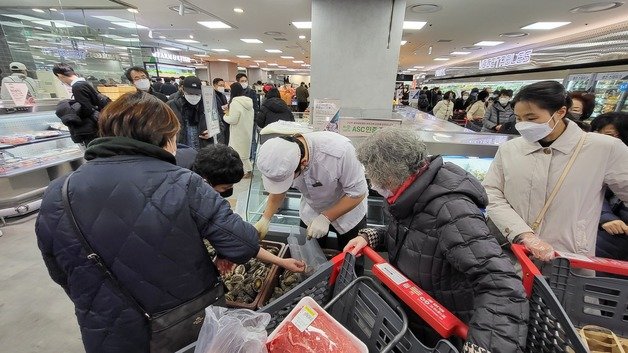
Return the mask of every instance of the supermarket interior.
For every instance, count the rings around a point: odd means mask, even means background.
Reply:
[[[10,353],[53,352],[65,353],[356,352],[485,353],[628,352],[628,1],[579,0],[446,0],[0,0],[0,351]]]

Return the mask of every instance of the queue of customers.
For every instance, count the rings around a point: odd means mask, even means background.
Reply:
[[[299,215],[308,235],[324,243],[330,230],[339,234],[340,248],[356,254],[367,245],[387,252],[393,265],[470,327],[466,342],[453,342],[466,351],[525,352],[529,308],[521,280],[497,239],[523,244],[537,260],[548,261],[557,250],[594,256],[601,229],[615,242],[605,246],[621,256],[628,232],[625,203],[628,199],[628,152],[625,115],[603,115],[591,125],[598,133],[586,133],[568,117],[574,101],[559,82],[545,81],[526,86],[510,99],[520,136],[501,145],[483,183],[464,170],[429,153],[424,143],[409,129],[387,128],[368,138],[355,148],[346,137],[327,131],[269,139],[259,150],[259,166],[264,186],[270,196],[262,217],[253,227],[232,212],[221,194],[247,173],[237,143],[218,152],[201,148],[192,170],[176,166],[177,143],[185,124],[172,107],[147,92],[128,93],[102,109],[98,118],[99,137],[89,144],[85,155],[88,162],[71,175],[54,181],[46,192],[36,226],[37,240],[52,279],[64,288],[75,305],[87,352],[147,352],[151,343],[150,323],[109,285],[86,256],[68,214],[68,203],[75,212],[79,229],[114,276],[149,313],[165,312],[201,296],[218,284],[217,272],[200,240],[205,239],[214,245],[220,257],[242,264],[253,256],[297,272],[305,269],[299,261],[274,258],[259,248],[258,240],[268,232],[270,220],[283,203],[286,191],[293,186],[303,194]],[[223,118],[239,141],[246,141],[253,119],[243,123],[255,108],[240,81],[230,87],[235,92]],[[383,230],[366,227],[368,185],[365,175],[369,176],[371,188],[382,196],[391,219]],[[439,336],[410,312],[410,327],[426,345],[434,342]],[[481,209],[485,209],[499,233],[490,230]],[[483,90],[470,107],[486,98]],[[195,95],[184,83],[184,95]]]

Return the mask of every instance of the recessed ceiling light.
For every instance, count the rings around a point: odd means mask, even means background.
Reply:
[[[246,43],[253,44],[259,44],[264,43],[261,40],[257,39],[239,39],[242,41]]]
[[[231,26],[221,21],[198,21],[197,23],[208,28],[213,29],[228,29],[232,28]]]
[[[300,34],[299,39],[306,39],[306,36],[305,35],[301,35]]]
[[[434,4],[421,4],[417,5],[411,6],[409,8],[411,12],[418,13],[433,13],[441,10],[442,8],[441,6]]]
[[[292,22],[292,23],[296,28],[301,29],[311,29],[312,27],[312,22]]]
[[[439,57],[440,58],[435,58],[434,61],[446,61],[450,60],[449,58]]]
[[[219,49],[212,49],[212,51],[219,52],[229,52],[229,50],[225,49],[217,48]]]
[[[246,59],[251,58],[251,56],[245,55],[237,55],[238,58]]]
[[[277,49],[266,49],[265,51],[269,53],[282,53],[282,51]]]
[[[45,13],[45,11],[41,9],[35,8],[31,9],[35,12],[41,13]]]
[[[266,65],[270,66],[278,66],[278,64],[274,63],[270,63]]]
[[[402,47],[404,45],[408,43],[407,42],[406,40],[402,40],[400,44],[401,44]]]
[[[191,33],[189,36],[190,39],[194,39],[194,37]]]
[[[199,43],[198,41],[191,39],[174,39],[177,41],[183,43]]]
[[[160,39],[166,39],[166,36],[160,35],[162,36],[159,36]]]
[[[474,46],[495,46],[505,43],[502,41],[481,41],[479,42],[474,44]]]
[[[449,53],[452,55],[465,55],[470,54],[470,52],[464,51],[456,51]]]
[[[416,21],[404,21],[403,24],[403,29],[406,30],[419,30],[423,28],[427,23],[428,22]]]
[[[625,3],[621,2],[600,2],[581,6],[570,9],[570,13],[587,13],[598,12],[613,9],[621,6]]]
[[[254,62],[259,63],[264,63],[267,61],[263,60],[254,60]]]
[[[426,66],[414,66],[414,68],[419,69],[421,69],[425,67]]]
[[[282,59],[294,59],[294,57],[292,56],[281,56]]]
[[[53,12],[57,12],[59,11],[55,8],[50,8],[49,10]]]
[[[301,60],[300,60],[294,60],[293,63],[296,63],[301,64],[305,62]]]
[[[135,14],[139,13],[139,10],[134,8],[127,8],[127,12],[128,11],[132,13],[136,13]]]
[[[520,29],[533,30],[549,30],[564,26],[569,24],[572,22],[537,22],[523,27]]]
[[[506,33],[502,33],[499,35],[500,37],[513,38],[523,37],[529,35],[528,33],[524,32],[508,32]]]
[[[136,29],[148,29],[148,27],[141,25],[140,25],[135,22],[130,21],[127,21],[123,22],[112,22],[112,24],[123,27],[127,28]]]
[[[218,61],[226,62],[230,62],[230,60],[228,59],[218,59]]]
[[[233,11],[237,13],[244,13],[244,10],[240,8],[234,8]]]

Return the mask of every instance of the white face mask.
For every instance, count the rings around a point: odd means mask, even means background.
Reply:
[[[375,191],[383,197],[386,198],[393,196],[393,193],[390,191],[382,187],[380,187],[376,185],[371,185],[371,189]]]
[[[136,88],[142,91],[148,91],[150,88],[150,81],[147,79],[139,79],[134,82]]]
[[[242,87],[242,88],[246,90],[248,87],[248,82],[243,82],[245,83],[240,83]]]
[[[189,103],[192,105],[197,105],[200,101],[202,96],[198,95],[184,94],[184,97],[187,101]]]
[[[516,123],[515,128],[518,130],[522,137],[530,142],[536,142],[546,137],[553,132],[557,124],[556,122],[552,128],[549,124],[555,119],[553,114],[551,118],[547,123],[536,123],[527,121],[521,122]]]
[[[508,98],[499,98],[499,103],[503,106],[507,105],[509,103],[510,99]]]
[[[225,87],[222,87],[220,86],[216,88],[217,91],[223,93],[225,92]]]

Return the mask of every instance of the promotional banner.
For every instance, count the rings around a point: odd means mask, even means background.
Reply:
[[[220,120],[216,105],[213,86],[201,86],[202,94],[202,98],[204,106],[204,111],[207,124],[208,132],[210,137],[214,137],[220,133]]]
[[[313,103],[312,111],[314,131],[321,131],[325,130],[332,131],[337,130],[340,108],[340,100],[334,99],[315,99]]]

